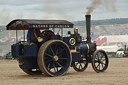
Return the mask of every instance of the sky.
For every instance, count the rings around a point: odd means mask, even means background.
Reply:
[[[50,19],[59,20],[63,20],[76,21],[80,21],[85,19],[85,15],[88,9],[87,9],[91,4],[93,0],[0,0],[0,25],[4,25],[8,24],[11,20],[16,19],[45,19],[52,20]],[[100,4],[97,6],[95,8],[91,14],[93,20],[109,19],[114,18],[128,18],[128,0],[106,0],[107,1],[110,3],[103,2],[105,3]],[[103,1],[101,0],[100,0],[98,1]],[[95,0],[97,1],[99,0]]]

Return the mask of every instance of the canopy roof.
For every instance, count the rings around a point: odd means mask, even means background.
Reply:
[[[16,19],[18,20],[14,20],[9,23],[6,27],[7,27],[7,30],[28,30],[30,28],[44,29],[55,28],[73,28],[73,24],[71,22],[64,20],[37,20],[23,19]]]

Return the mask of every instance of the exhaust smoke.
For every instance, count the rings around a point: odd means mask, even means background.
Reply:
[[[5,8],[3,8],[1,12],[0,10],[0,25],[7,24],[7,23],[10,19],[10,15],[7,9]]]
[[[15,19],[20,18],[22,19],[23,17],[23,13],[16,13],[15,15],[10,13],[10,11],[8,9],[4,8],[0,11],[0,25],[5,25],[10,21],[12,21],[10,20],[17,18]]]
[[[89,4],[91,5],[86,8],[87,10],[86,14],[89,15],[99,6],[101,5],[107,9],[110,9],[114,12],[116,12],[115,2],[118,0],[92,0],[91,4]]]

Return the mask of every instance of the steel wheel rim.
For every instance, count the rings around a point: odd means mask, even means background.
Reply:
[[[96,70],[100,72],[102,72],[107,69],[108,65],[108,58],[106,54],[104,52],[100,51],[99,52],[98,51],[94,57],[94,65]]]
[[[87,58],[83,57],[82,58],[83,60],[79,62],[73,62],[73,67],[76,71],[81,72],[85,70],[87,68],[88,64]]]
[[[53,42],[55,43],[51,43],[47,48],[44,53],[44,59],[43,57],[45,67],[47,71],[51,74],[56,76],[59,75],[63,74],[67,69],[69,67],[70,61],[70,56],[69,58],[70,54],[70,53],[67,47],[63,44],[59,42]],[[59,57],[57,58],[59,59],[54,59],[55,56]]]

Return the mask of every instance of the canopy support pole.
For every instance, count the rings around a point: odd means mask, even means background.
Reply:
[[[53,31],[55,34],[55,29],[53,27]]]
[[[16,29],[16,44],[18,41],[18,34]]]
[[[63,38],[63,27],[61,30],[61,35]]]
[[[25,40],[25,30],[23,30],[24,38],[24,42]]]

